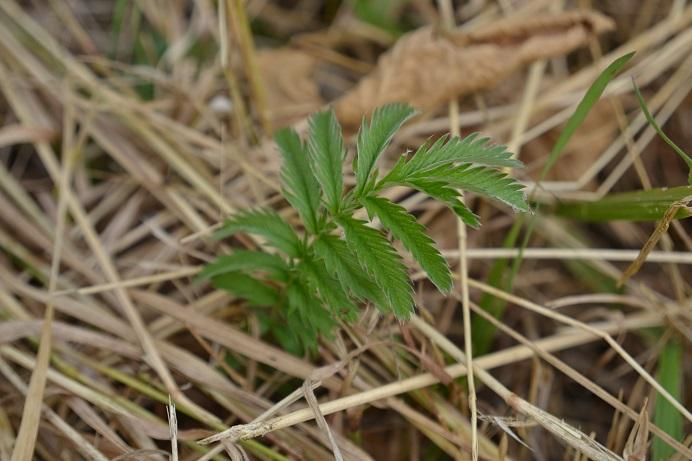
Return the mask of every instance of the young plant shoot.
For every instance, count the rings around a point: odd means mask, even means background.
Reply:
[[[516,210],[529,210],[522,186],[500,168],[522,166],[503,146],[495,146],[476,133],[463,138],[445,136],[426,143],[411,154],[403,154],[387,174],[381,174],[376,167],[377,161],[401,126],[416,113],[411,107],[403,104],[391,104],[375,110],[370,120],[364,120],[358,133],[353,167],[356,181],[354,188],[344,187],[342,167],[346,157],[342,131],[332,109],[317,113],[310,118],[307,141],[302,140],[294,129],[288,128],[277,132],[275,139],[282,156],[282,194],[299,215],[301,226],[297,229],[272,210],[256,209],[243,211],[230,218],[216,234],[216,238],[225,238],[238,233],[252,234],[261,238],[267,251],[238,250],[219,257],[203,270],[201,277],[210,279],[215,288],[226,290],[256,306],[273,306],[273,318],[284,326],[275,330],[276,338],[286,346],[297,338],[304,347],[314,349],[319,335],[329,337],[340,320],[348,322],[356,320],[360,303],[371,303],[385,314],[392,313],[401,320],[407,320],[414,309],[413,292],[407,268],[391,241],[398,240],[427,274],[432,283],[443,293],[450,292],[453,283],[449,266],[425,228],[403,207],[383,196],[387,188],[402,186],[415,189],[446,205],[470,227],[479,227],[479,219],[460,199],[462,191],[470,191],[503,202]],[[355,218],[356,213],[364,208],[369,220]],[[370,225],[376,217],[382,231]]]

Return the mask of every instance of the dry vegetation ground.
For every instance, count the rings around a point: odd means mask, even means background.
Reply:
[[[570,200],[596,201],[613,192],[686,185],[686,167],[641,116],[630,80],[634,76],[659,124],[683,150],[692,148],[692,5],[680,0],[545,1],[541,0],[436,2],[422,0],[373,2],[390,9],[378,11],[362,1],[166,0],[109,1],[1,0],[0,11],[0,460],[114,459],[413,460],[471,459],[475,441],[482,459],[692,459],[690,393],[683,384],[692,374],[689,346],[692,341],[692,242],[689,222],[674,219],[641,268],[619,289],[616,283],[657,225],[633,220],[590,222],[589,209],[578,219],[559,219],[560,205]],[[304,130],[306,115],[332,102],[344,127],[351,129],[378,104],[406,100],[424,111],[397,137],[384,165],[432,135],[480,131],[509,146],[528,168],[512,172],[533,191],[535,214],[525,217],[469,194],[465,201],[483,218],[480,230],[465,230],[443,206],[407,191],[394,191],[391,198],[412,210],[430,231],[459,275],[454,297],[442,298],[412,265],[420,317],[405,325],[365,308],[360,322],[343,328],[315,354],[298,356],[281,349],[258,310],[192,279],[202,264],[232,247],[252,246],[251,240],[213,241],[209,231],[233,211],[262,203],[295,218],[277,193],[279,160],[269,134],[287,123]],[[592,111],[540,186],[535,184],[562,127],[587,88],[605,66],[628,51],[637,52]],[[463,306],[479,314],[504,308],[494,337],[486,322],[473,362],[476,405],[469,406]],[[508,274],[525,235],[530,239],[511,288],[497,274]],[[202,445],[198,441],[237,424],[232,432],[218,444]],[[523,220],[515,245],[502,246],[517,220]],[[609,209],[627,214],[630,202]],[[167,419],[169,398],[176,406]]]

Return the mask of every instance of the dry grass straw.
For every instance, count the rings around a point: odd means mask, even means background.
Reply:
[[[596,461],[612,461],[622,459],[605,447],[594,441],[579,430],[566,423],[562,420],[535,406],[515,394],[503,385],[489,373],[478,367],[475,372],[479,380],[495,392],[511,407],[518,412],[530,418],[550,432],[563,442],[573,447],[581,453]],[[464,363],[466,355],[443,335],[415,316],[411,321],[419,329],[459,362]],[[473,365],[466,368],[470,369]]]
[[[345,124],[356,123],[375,106],[399,97],[428,111],[396,140],[400,149],[419,143],[422,136],[472,127],[509,142],[522,159],[532,144],[560,125],[603,64],[631,49],[638,49],[637,59],[608,93],[622,104],[620,130],[593,164],[576,179],[544,183],[542,201],[576,197],[598,198],[628,179],[635,164],[641,181],[662,181],[657,172],[641,173],[650,163],[646,148],[655,136],[642,117],[628,113],[629,77],[636,76],[660,125],[674,116],[689,92],[692,72],[692,7],[674,1],[670,17],[638,22],[640,32],[590,60],[580,53],[576,71],[554,80],[559,64],[552,61],[612,28],[611,21],[594,12],[551,12],[550,2],[522,1],[501,20],[497,5],[480,2],[462,28],[441,35],[430,25],[395,42],[376,65],[363,52],[373,35],[351,16],[345,25],[296,39],[288,55],[299,57],[288,83],[279,72],[267,79],[267,51],[258,54],[247,22],[258,13],[271,23],[274,4],[259,12],[252,1],[195,2],[192,15],[167,2],[126,2],[121,40],[139,24],[145,53],[152,29],[169,45],[157,68],[131,65],[118,47],[113,61],[106,58],[102,42],[112,39],[89,14],[90,2],[46,2],[53,18],[9,0],[0,3],[0,86],[4,126],[0,130],[0,150],[13,153],[0,161],[0,316],[0,386],[11,398],[0,401],[0,459],[48,459],[58,451],[73,459],[197,459],[373,459],[382,453],[369,453],[344,437],[367,403],[385,408],[405,422],[419,447],[434,445],[453,459],[527,457],[511,440],[490,437],[486,421],[476,421],[477,405],[486,413],[504,408],[531,418],[576,452],[597,459],[620,459],[620,451],[641,457],[649,432],[667,441],[684,458],[691,450],[648,421],[642,398],[655,388],[689,419],[690,411],[664,391],[639,360],[643,341],[631,333],[625,346],[614,339],[625,333],[673,324],[684,337],[689,320],[688,251],[678,251],[671,240],[658,252],[651,241],[637,260],[638,250],[608,249],[578,238],[550,217],[540,217],[536,241],[522,255],[533,270],[519,275],[520,295],[498,291],[479,281],[484,274],[480,260],[517,256],[516,249],[496,248],[509,219],[487,203],[480,206],[486,224],[480,233],[460,227],[444,255],[458,265],[462,317],[420,286],[420,300],[438,316],[452,319],[449,330],[415,319],[406,347],[399,347],[399,329],[367,311],[361,323],[343,329],[336,341],[323,341],[319,355],[310,360],[286,353],[249,325],[257,325],[256,313],[228,295],[191,282],[201,264],[227,248],[207,238],[222,217],[248,206],[266,204],[293,218],[276,198],[278,161],[266,135],[283,116],[304,128],[302,116],[319,103],[320,76],[340,91],[336,105]],[[574,420],[516,395],[524,388],[501,367],[526,370],[525,359],[539,357],[560,372],[561,383],[575,382],[622,415],[606,448],[598,443],[602,430],[597,421]],[[474,359],[468,341],[476,289],[518,305],[496,327],[519,343]],[[638,383],[625,404],[574,358],[580,346],[599,341],[634,374],[611,377],[620,386]],[[627,297],[573,289],[574,280],[560,270],[576,260],[617,280],[622,274],[615,262],[645,261],[647,265],[626,284]],[[394,191],[391,198],[418,212],[423,222],[448,229],[451,221],[421,195]],[[592,322],[556,311],[596,305],[618,311],[619,318]],[[494,88],[533,61],[515,97],[496,104]],[[219,56],[206,61],[195,74],[192,43],[218,42]],[[673,298],[647,266],[671,264],[678,275]],[[358,73],[371,70],[350,93],[343,91],[343,78],[335,67]],[[153,87],[151,100],[140,99],[130,82],[141,81]],[[439,381],[469,375],[469,393]],[[483,91],[483,106],[475,108],[457,97]],[[446,338],[465,330],[464,352]],[[498,403],[484,388],[474,389],[470,373],[506,403]],[[232,106],[231,113],[213,109],[215,96]],[[547,286],[538,260],[552,268]],[[246,237],[236,243],[254,248],[260,243]],[[284,88],[305,88],[305,100]],[[684,224],[671,227],[685,243]],[[557,393],[549,397],[558,409],[564,397]],[[357,58],[343,55],[339,46],[349,47]],[[600,408],[585,393],[583,403]],[[196,442],[222,441],[214,448]],[[412,78],[423,67],[426,79]],[[407,438],[391,437],[404,448]],[[317,418],[318,425],[300,424]]]
[[[46,380],[46,372],[48,367],[52,344],[52,325],[54,317],[54,294],[56,289],[61,260],[63,236],[65,231],[67,200],[69,196],[70,184],[76,156],[84,139],[83,135],[80,143],[74,143],[74,107],[68,103],[64,117],[62,152],[63,165],[59,183],[59,195],[57,211],[57,222],[53,238],[54,244],[51,261],[48,288],[48,297],[40,339],[40,345],[37,357],[37,364],[33,371],[29,386],[25,393],[26,402],[23,409],[21,423],[12,455],[12,460],[17,461],[32,458],[38,431]]]
[[[533,347],[516,346],[476,359],[476,366],[483,369],[492,369],[521,361],[533,356],[532,347],[548,352],[556,351],[597,340],[600,335],[606,333],[661,325],[661,320],[655,313],[641,313],[620,321],[603,322],[585,329],[575,329],[564,330],[557,335],[532,342]],[[352,407],[375,401],[439,383],[438,377],[429,372],[421,375],[325,403],[320,406],[321,412],[326,415]],[[234,427],[208,438],[204,442],[211,442],[225,438],[233,440],[254,437],[312,419],[315,415],[307,408],[269,421]],[[454,378],[466,375],[466,367],[462,362],[445,368],[445,373]],[[591,333],[592,328],[600,333],[595,334]]]
[[[462,295],[462,320],[464,328],[464,344],[465,362],[467,366],[468,400],[471,423],[471,460],[477,461],[479,456],[478,431],[478,414],[473,361],[472,339],[470,309],[469,305],[470,301],[468,286],[468,260],[466,256],[467,242],[467,231],[465,223],[459,218],[456,223],[459,255],[459,278]],[[460,136],[458,118],[459,106],[456,92],[443,93],[449,101],[450,131],[451,136]],[[452,4],[449,0],[440,0],[439,4],[443,23],[446,28],[442,31],[445,35],[452,34],[455,26]],[[383,61],[380,65],[380,72],[386,73],[387,65]],[[358,85],[361,92],[367,81],[365,80]],[[409,54],[407,58],[415,58],[415,54]],[[379,94],[383,93],[380,88]],[[403,44],[400,40],[399,45]]]

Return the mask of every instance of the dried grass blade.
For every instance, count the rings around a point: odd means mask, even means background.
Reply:
[[[54,308],[53,299],[58,280],[66,220],[70,184],[77,146],[73,145],[74,115],[74,107],[68,104],[64,118],[62,153],[63,164],[58,181],[59,197],[58,201],[57,220],[48,286],[48,301],[46,305],[45,316],[40,339],[39,350],[26,395],[21,422],[11,460],[16,461],[30,461],[33,457],[43,403],[43,398],[52,346],[52,324],[54,316]]]
[[[551,318],[567,325],[587,331],[601,338],[650,385],[664,397],[672,406],[683,414],[687,420],[692,422],[692,412],[686,408],[674,397],[655,379],[609,334],[594,329],[589,325],[557,312],[551,310],[531,301],[509,294],[478,281],[470,279],[469,284],[483,291],[511,302],[529,310],[540,314],[546,317]]]
[[[42,409],[48,421],[54,426],[69,440],[74,444],[78,451],[82,453],[86,459],[93,461],[108,461],[108,459],[90,443],[75,429],[49,407],[43,407],[43,402],[38,403],[44,409]],[[0,358],[0,372],[23,394],[28,397],[28,388],[7,362]]]
[[[439,383],[438,379],[429,372],[321,404],[320,409],[324,416],[353,407],[409,392]],[[292,426],[312,419],[314,415],[308,407],[288,414],[264,421],[259,421],[243,425],[238,425],[200,441],[201,445],[211,443],[227,438],[234,441],[254,438],[276,430]],[[556,351],[593,341],[597,338],[591,333],[578,329],[574,329],[569,332],[565,332],[536,341],[536,346],[548,351]],[[498,352],[492,353],[476,359],[476,365],[484,369],[489,369],[513,363],[532,357],[534,353],[531,348],[524,346],[516,346]],[[660,314],[646,313],[632,316],[622,321],[603,322],[592,327],[601,332],[614,332],[660,325],[662,321]],[[460,363],[445,368],[445,372],[454,378],[465,376],[466,366]]]
[[[166,408],[167,417],[169,425],[169,433],[171,445],[171,452],[170,461],[178,461],[178,426],[175,405],[172,401],[169,395],[169,402]]]
[[[28,143],[44,141],[50,141],[54,138],[55,134],[52,130],[41,127],[32,127],[15,124],[13,125],[7,125],[1,128],[0,129],[0,147],[4,147],[22,143]]]
[[[582,453],[597,461],[622,461],[622,458],[562,420],[531,404],[510,391],[498,381],[488,372],[475,364],[477,378],[504,399],[506,403],[517,411],[533,419],[556,437]],[[434,328],[417,317],[413,317],[411,322],[423,333],[460,363],[464,363],[466,354]]]
[[[339,447],[335,440],[331,430],[328,425],[324,416],[319,408],[319,404],[315,396],[311,381],[312,380],[305,380],[302,388],[304,396],[309,407],[313,411],[314,417],[319,427],[326,436],[329,442],[336,461],[343,461],[343,456]]]
[[[623,457],[625,461],[646,461],[647,455],[649,431],[649,420],[648,413],[646,410],[646,402],[645,402],[638,418],[629,436],[625,447],[623,451]],[[657,457],[654,459],[662,459]]]
[[[494,318],[479,307],[472,304],[475,312],[516,340],[528,347],[544,360],[618,410],[623,414],[636,422],[638,419],[636,412],[576,370],[559,359],[545,349]],[[649,430],[660,437],[666,443],[680,452],[692,458],[692,451],[673,438],[655,425],[650,425]]]

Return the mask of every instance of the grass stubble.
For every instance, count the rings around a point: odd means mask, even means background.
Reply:
[[[275,202],[278,166],[273,147],[262,136],[271,130],[271,101],[266,101],[247,17],[276,14],[236,0],[219,1],[219,10],[200,2],[190,18],[176,7],[124,6],[130,20],[117,36],[150,54],[160,40],[183,48],[196,40],[221,41],[222,59],[207,61],[200,73],[211,77],[194,81],[185,53],[171,52],[158,68],[121,64],[98,53],[100,40],[111,37],[87,12],[87,2],[47,2],[58,24],[29,14],[10,0],[0,3],[0,78],[5,124],[0,131],[0,142],[7,159],[0,163],[0,203],[2,210],[0,273],[0,369],[4,394],[19,397],[0,401],[0,459],[75,459],[78,453],[86,459],[242,459],[247,455],[260,459],[371,459],[378,456],[344,436],[365,403],[389,409],[416,430],[410,438],[397,431],[392,446],[410,444],[410,459],[421,459],[421,439],[453,459],[529,458],[533,455],[513,443],[501,425],[478,417],[480,410],[520,414],[552,435],[570,447],[557,457],[617,459],[638,449],[628,435],[642,429],[646,398],[654,403],[668,392],[653,376],[660,346],[646,346],[646,336],[628,333],[666,327],[684,344],[692,340],[689,323],[691,246],[683,223],[674,221],[660,242],[661,251],[649,251],[644,268],[662,263],[667,285],[648,270],[625,281],[620,261],[635,261],[637,250],[599,249],[548,213],[538,215],[531,246],[522,251],[489,246],[512,221],[483,202],[480,209],[492,219],[472,234],[459,225],[458,248],[443,252],[450,262],[459,264],[458,290],[463,315],[452,317],[452,325],[462,325],[465,341],[461,349],[425,314],[410,323],[414,341],[439,369],[431,369],[394,346],[396,326],[368,311],[360,324],[344,328],[334,342],[322,342],[319,361],[333,368],[320,374],[312,361],[287,354],[259,335],[256,315],[224,294],[190,282],[199,266],[222,247],[206,238],[220,218],[246,206],[273,204],[282,214],[284,204]],[[477,94],[475,108],[452,98],[447,116],[431,113],[409,125],[395,143],[405,147],[428,135],[471,127],[508,141],[521,158],[534,142],[565,122],[589,84],[608,63],[630,51],[638,51],[629,66],[609,85],[604,97],[619,104],[619,129],[600,152],[589,153],[589,132],[581,138],[575,155],[591,155],[593,162],[575,178],[541,180],[535,198],[545,207],[566,200],[598,200],[621,185],[667,186],[660,171],[647,172],[643,160],[656,133],[641,113],[621,110],[632,98],[631,76],[647,93],[647,105],[661,127],[674,116],[692,87],[692,8],[674,0],[666,17],[641,18],[638,32],[604,53],[591,46],[592,57],[558,79],[549,77],[567,67],[562,57],[532,63],[519,96],[507,103],[488,104]],[[557,270],[548,287],[526,269],[518,273],[513,293],[484,284],[479,260],[519,255],[531,269],[539,259],[558,269],[570,259],[624,283],[624,293],[587,293],[575,299],[572,274]],[[526,387],[518,371],[514,379],[499,367],[531,367],[538,357],[580,388],[580,405],[602,412],[601,400],[613,410],[607,437],[599,444],[604,424],[573,414],[558,390],[549,395],[548,406],[519,397]],[[501,333],[505,347],[471,358],[469,326],[470,311],[483,315],[472,299],[484,291],[510,305],[502,320],[486,317]],[[488,5],[463,26],[473,29],[502,15],[528,15],[546,7],[540,1],[525,1],[511,11]],[[655,419],[645,428],[681,459],[692,458],[689,441],[674,440]],[[418,212],[432,227],[441,214],[418,194],[406,197],[395,191],[391,198]],[[225,89],[234,107],[231,115],[217,114],[204,104]],[[623,232],[638,232],[642,246],[650,232],[632,225],[611,229],[615,239],[632,242]],[[442,311],[444,303],[421,293],[421,313]],[[144,101],[129,81],[143,81],[154,89],[154,99]],[[435,385],[442,380],[467,376],[468,391]],[[671,397],[669,413],[676,409],[691,423],[684,404]],[[537,314],[555,326],[536,332]],[[575,316],[559,313],[576,305],[590,307]],[[198,442],[208,436],[224,442],[212,448]],[[368,431],[354,429],[350,435],[367,439]],[[584,369],[583,359],[603,365]],[[321,425],[299,424],[317,417]],[[690,374],[678,359],[679,374]],[[597,341],[602,348],[579,347]],[[569,362],[584,352],[592,357]],[[528,430],[516,428],[528,442]],[[528,191],[536,184],[526,175]]]

